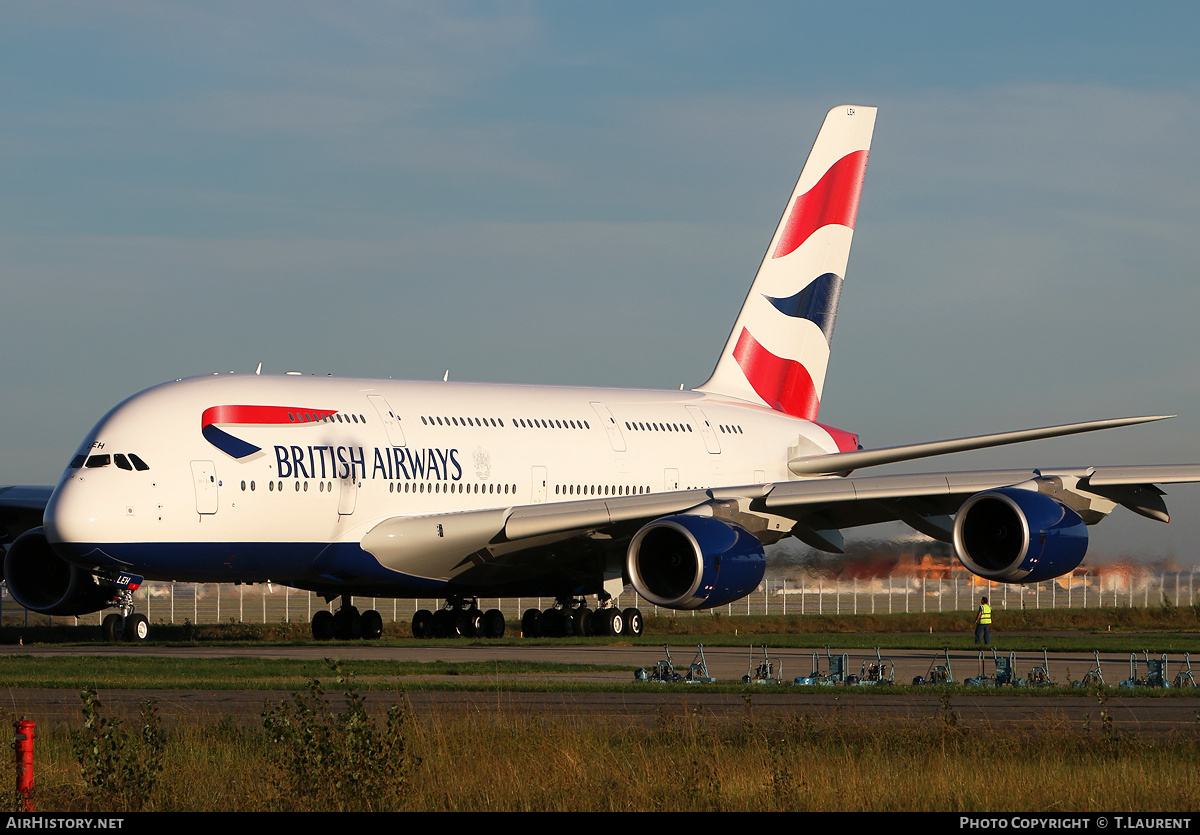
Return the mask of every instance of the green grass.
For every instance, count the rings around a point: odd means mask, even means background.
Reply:
[[[698,638],[715,645],[744,643],[747,638],[769,637],[776,646],[809,646],[858,641],[860,646],[887,646],[891,648],[922,648],[946,646],[949,639],[973,645],[973,615],[972,611],[882,614],[732,616],[716,611],[689,614],[646,616],[644,637],[637,639],[621,638],[622,643],[659,644],[681,637]],[[1142,645],[1148,636],[1173,643],[1158,651],[1200,651],[1200,605],[1094,609],[994,610],[993,636],[1000,642],[1021,641],[1039,649],[1046,640],[1080,641],[1063,649],[1105,649],[1118,652],[1126,647],[1100,643],[1129,637],[1135,645],[1128,650],[1156,649]],[[233,622],[216,624],[152,625],[153,642],[171,645],[288,643],[313,644],[308,624],[299,622],[262,624]],[[100,626],[0,626],[0,644],[37,643],[92,643],[100,639]],[[413,642],[407,623],[387,623],[384,644]],[[519,624],[509,621],[507,638],[489,644],[526,645],[535,641],[519,637]],[[611,639],[539,639],[536,643],[563,644],[608,643]]]
[[[329,663],[321,660],[234,658],[190,658],[142,656],[93,656],[39,657],[27,655],[0,656],[0,678],[8,687],[81,689],[90,688],[154,689],[263,690],[295,689],[328,672]],[[483,677],[546,673],[576,673],[603,670],[627,670],[627,666],[509,661],[462,662],[422,662],[355,660],[353,670],[367,688],[392,688],[400,678],[423,677]]]

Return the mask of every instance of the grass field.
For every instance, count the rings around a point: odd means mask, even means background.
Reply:
[[[1095,691],[1096,710],[1087,724],[1052,724],[1035,732],[999,729],[969,733],[959,725],[953,702],[964,690],[945,690],[937,718],[878,726],[837,713],[760,721],[749,710],[744,721],[714,724],[686,706],[660,713],[654,728],[610,728],[571,719],[476,711],[413,718],[403,694],[407,677],[596,670],[578,665],[354,662],[351,673],[323,662],[112,656],[30,658],[11,645],[0,672],[8,686],[88,689],[155,687],[270,689],[294,694],[265,708],[261,723],[248,726],[230,721],[163,726],[151,704],[139,719],[110,717],[95,701],[83,708],[78,727],[47,730],[37,741],[37,783],[32,801],[37,812],[160,810],[164,811],[765,811],[1190,812],[1200,808],[1200,717],[1168,739],[1115,731],[1105,692]],[[848,618],[696,618],[648,622],[643,644],[700,636],[706,645],[820,645],[936,648],[970,640],[962,623],[912,615]],[[1029,647],[1074,650],[1200,652],[1200,627],[1194,606],[1183,609],[1089,612],[1087,617],[1055,611],[1008,619],[996,641],[1030,641]],[[308,641],[283,627],[224,624],[164,636],[181,645]],[[365,687],[394,690],[389,715],[367,714],[359,694]],[[55,629],[54,634],[21,636],[65,643],[89,639],[81,630]],[[1197,699],[1196,690],[1146,694]],[[5,792],[8,809],[20,809],[18,797]],[[1054,693],[1029,691],[1030,697],[1053,698]]]
[[[182,724],[165,730],[149,702],[140,719],[114,719],[95,702],[86,706],[78,728],[54,728],[37,740],[37,785],[32,801],[37,812],[212,811],[766,811],[1145,812],[1191,812],[1200,804],[1200,730],[1195,724],[1166,739],[1114,731],[1105,695],[1097,692],[1094,718],[1082,725],[1051,723],[1036,732],[992,728],[970,732],[959,726],[952,692],[943,692],[936,717],[888,724],[864,723],[852,712],[757,720],[748,700],[743,721],[712,722],[693,708],[664,709],[651,728],[480,710],[412,715],[402,690],[395,690],[386,717],[366,712],[355,685],[327,667],[325,675],[264,708],[261,724],[248,726],[230,721]],[[18,809],[18,797],[8,794],[9,809]]]

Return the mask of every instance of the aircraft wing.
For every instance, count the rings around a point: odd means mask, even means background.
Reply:
[[[1088,524],[1095,524],[1118,504],[1142,515],[1165,522],[1170,520],[1158,483],[1200,482],[1200,464],[1185,465],[1137,466],[959,472],[866,476],[791,482],[772,485],[770,492],[757,503],[763,510],[797,520],[801,528],[792,532],[803,539],[804,529],[831,530],[895,520],[905,522],[916,530],[943,541],[950,541],[953,524],[951,517],[969,497],[993,489],[1015,487],[1046,494],[1078,513]]]
[[[53,491],[53,487],[37,486],[0,486],[0,543],[10,541],[24,531],[41,525],[45,508]]]
[[[1137,466],[956,472],[828,478],[631,497],[517,507],[508,513],[501,533],[507,541],[579,530],[608,528],[716,505],[739,503],[740,514],[786,517],[801,527],[790,532],[799,536],[805,529],[832,530],[900,520],[933,537],[948,541],[953,522],[950,517],[968,497],[987,490],[1016,486],[1053,495],[1093,524],[1119,504],[1154,520],[1170,521],[1157,483],[1200,482],[1200,464],[1188,465]]]
[[[768,542],[791,534],[820,549],[840,552],[840,529],[898,520],[933,538],[950,541],[954,514],[969,497],[992,489],[1012,487],[1047,494],[1093,525],[1119,504],[1150,518],[1169,521],[1161,489],[1154,483],[1200,482],[1200,464],[1159,466],[1122,466],[1044,470],[1005,470],[820,478],[800,481],[528,505],[496,509],[392,518],[379,523],[362,538],[362,547],[387,565],[429,577],[445,577],[446,558],[471,552],[477,558],[457,564],[458,571],[488,559],[488,555],[507,554],[510,563],[522,548],[583,536],[627,539],[648,522],[679,514],[713,516],[738,523]],[[414,554],[423,554],[423,566],[413,565]]]

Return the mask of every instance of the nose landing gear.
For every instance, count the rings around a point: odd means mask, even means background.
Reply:
[[[133,593],[139,588],[143,578],[135,575],[121,574],[114,582],[119,591],[112,604],[120,609],[120,613],[111,613],[103,619],[101,628],[104,640],[111,643],[121,641],[132,643],[141,643],[147,640],[149,633],[149,622],[145,615],[134,612]]]

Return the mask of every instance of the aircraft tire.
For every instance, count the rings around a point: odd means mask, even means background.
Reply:
[[[553,608],[548,608],[542,612],[541,619],[541,628],[542,636],[551,638],[562,637],[564,633],[563,624],[563,617],[561,611]]]
[[[525,611],[522,617],[521,624],[522,636],[529,638],[538,638],[542,637],[542,614],[540,610],[531,608]]]
[[[426,609],[421,609],[414,613],[411,626],[413,637],[419,639],[428,639],[434,637],[434,632],[433,623],[434,617],[432,612]]]
[[[600,636],[604,634],[604,625],[602,622],[602,613],[596,610],[592,610],[588,612],[585,622],[583,635],[590,637]]]
[[[584,606],[580,606],[572,612],[572,616],[574,630],[574,634],[580,636],[586,636],[590,635],[590,611]]]
[[[505,620],[502,612],[497,609],[491,609],[484,613],[481,620],[482,637],[495,639],[503,637],[505,632]]]
[[[476,628],[478,609],[474,610],[461,610],[454,612],[452,622],[453,636],[458,637],[474,637],[476,633]]]
[[[643,632],[643,622],[642,615],[639,609],[631,607],[624,610],[622,614],[625,624],[625,633],[632,637],[640,637]]]
[[[483,628],[482,624],[483,618],[483,612],[474,605],[467,611],[467,616],[469,629],[466,635],[469,637],[479,637],[483,635]]]
[[[437,638],[446,638],[451,637],[456,634],[454,624],[454,614],[450,610],[444,609],[438,609],[433,616],[433,636]]]
[[[312,633],[314,640],[323,641],[332,639],[334,635],[334,631],[333,614],[327,610],[320,610],[313,615],[311,623]]]
[[[601,628],[600,634],[615,637],[622,635],[625,631],[625,624],[620,610],[614,608],[605,610],[599,613]]]
[[[122,615],[113,613],[108,615],[103,619],[102,626],[103,639],[109,643],[120,641],[122,637]]]
[[[148,638],[149,632],[149,625],[148,620],[145,615],[138,613],[126,617],[122,632],[125,641],[131,643],[142,643]]]
[[[378,639],[382,636],[383,628],[383,620],[381,615],[374,609],[364,612],[361,617],[362,627],[362,638],[369,640],[374,640]]]

